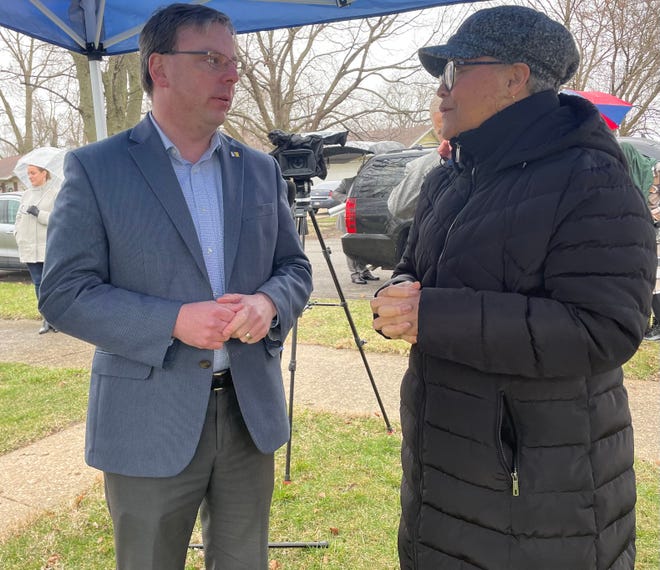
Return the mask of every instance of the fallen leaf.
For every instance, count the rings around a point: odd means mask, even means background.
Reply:
[[[53,570],[60,559],[60,555],[56,553],[49,555],[46,564],[43,568],[43,570]]]
[[[74,500],[74,508],[79,508],[81,503],[86,497],[87,493],[83,491],[83,493],[77,495]]]

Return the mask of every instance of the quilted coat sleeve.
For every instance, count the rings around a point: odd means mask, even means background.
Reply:
[[[524,214],[526,219],[534,220],[541,216],[552,216],[551,230],[542,240],[532,234],[531,241],[542,261],[539,265],[537,290],[530,291],[503,286],[501,291],[471,287],[442,288],[428,287],[423,289],[420,301],[418,347],[423,352],[485,371],[531,377],[590,375],[615,368],[629,359],[639,347],[648,319],[656,262],[654,231],[646,208],[623,168],[609,160],[597,160],[586,153],[572,165],[565,188],[557,190],[554,211],[542,210],[531,199]]]

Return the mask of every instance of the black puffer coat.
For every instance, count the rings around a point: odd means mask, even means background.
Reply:
[[[422,284],[419,312],[419,332],[401,388],[403,440],[402,520],[399,545],[402,568],[424,570],[621,570],[634,568],[635,503],[636,499],[631,419],[620,367],[640,345],[648,318],[656,264],[654,233],[646,207],[628,176],[619,147],[591,105],[578,98],[544,92],[520,101],[453,141],[456,169],[436,169],[425,181],[405,256],[395,272],[399,279],[418,279]]]

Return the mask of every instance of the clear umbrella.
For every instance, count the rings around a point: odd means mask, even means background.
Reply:
[[[26,187],[30,187],[31,183],[27,175],[27,169],[29,165],[33,165],[48,170],[53,178],[60,182],[64,181],[63,168],[64,157],[67,151],[53,147],[40,147],[31,151],[19,159],[13,172]]]

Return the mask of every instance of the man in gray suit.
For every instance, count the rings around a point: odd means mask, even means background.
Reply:
[[[200,5],[174,4],[154,13],[140,35],[143,86],[152,100],[152,112],[132,130],[69,153],[65,167],[66,180],[50,220],[47,263],[41,289],[40,310],[58,329],[97,345],[92,367],[87,424],[86,461],[104,472],[106,497],[114,526],[117,566],[120,570],[183,570],[192,527],[200,510],[207,568],[256,570],[267,568],[268,521],[273,485],[273,453],[290,436],[279,360],[283,341],[311,293],[311,268],[301,246],[286,198],[286,186],[275,160],[218,132],[231,104],[238,75],[233,26],[224,14]]]

